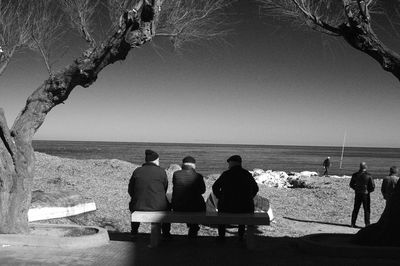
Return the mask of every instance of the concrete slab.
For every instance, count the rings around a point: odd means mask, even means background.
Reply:
[[[21,246],[40,247],[55,248],[78,249],[96,247],[108,244],[109,240],[108,232],[104,229],[99,227],[68,225],[44,224],[33,223],[29,225],[30,227],[30,234],[0,234],[0,246]]]

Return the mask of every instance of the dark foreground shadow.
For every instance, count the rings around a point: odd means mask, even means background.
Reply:
[[[211,236],[200,236],[195,239],[190,239],[183,235],[173,235],[171,239],[161,241],[160,246],[156,248],[148,248],[150,238],[150,234],[138,234],[135,238],[131,238],[129,233],[120,233],[110,232],[111,243],[125,243],[124,246],[130,246],[129,250],[123,251],[129,254],[129,259],[123,265],[188,265],[192,266],[199,265],[205,265],[209,266],[218,265],[322,265],[395,265],[399,261],[379,258],[349,258],[334,256],[328,256],[324,254],[307,253],[302,247],[302,238],[282,237],[275,237],[256,236],[256,248],[253,250],[248,250],[243,242],[240,242],[235,235],[227,237],[225,242],[221,243],[216,241],[216,238]]]
[[[346,227],[352,227],[348,224],[331,223],[329,222],[319,221],[309,220],[299,219],[288,217],[284,217],[282,218],[294,221],[309,223],[314,223],[330,225]],[[362,227],[358,227],[356,228],[360,228]]]

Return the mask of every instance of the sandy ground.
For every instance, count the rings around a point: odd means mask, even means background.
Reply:
[[[260,184],[259,196],[267,199],[271,202],[275,217],[270,226],[259,226],[256,251],[248,251],[235,238],[236,228],[228,229],[228,241],[223,245],[218,245],[215,240],[217,229],[201,225],[200,236],[196,241],[189,241],[185,236],[187,229],[184,224],[173,224],[171,232],[174,236],[172,240],[164,243],[156,250],[148,249],[150,226],[146,224],[141,224],[139,238],[132,240],[129,235],[130,224],[129,219],[127,187],[131,173],[136,166],[129,163],[116,160],[73,160],[38,154],[36,167],[35,188],[47,191],[72,190],[97,203],[98,211],[65,219],[50,220],[56,223],[69,223],[100,226],[109,230],[112,240],[108,248],[79,251],[61,251],[0,248],[0,265],[7,265],[7,258],[11,265],[29,265],[30,260],[35,265],[208,265],[334,265],[399,265],[398,261],[379,258],[372,259],[354,258],[340,258],[325,255],[309,254],[299,248],[303,236],[319,233],[338,233],[353,234],[359,230],[349,227],[353,203],[353,193],[348,186],[349,180],[324,177],[317,177],[311,181],[309,188],[286,189],[272,188]],[[384,202],[380,193],[380,181],[376,181],[376,191],[371,196],[372,207],[371,222],[377,222],[384,207]],[[214,179],[210,178],[205,182],[209,191]],[[362,226],[363,211],[360,209],[358,225]],[[14,257],[20,258],[22,264],[12,264]],[[51,256],[50,264],[45,264]]]

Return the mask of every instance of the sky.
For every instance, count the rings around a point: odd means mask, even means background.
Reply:
[[[374,60],[348,46],[345,42],[311,31],[307,31],[273,19],[261,17],[258,8],[244,0],[230,9],[233,32],[224,43],[202,42],[186,46],[177,54],[166,40],[158,39],[143,48],[132,50],[127,60],[110,66],[101,72],[96,82],[88,88],[76,87],[66,102],[54,108],[48,115],[45,122],[36,134],[35,139],[46,140],[76,140],[145,142],[214,143],[240,144],[341,146],[346,131],[346,146],[391,147],[400,147],[400,83],[394,76],[382,70]],[[27,52],[17,55],[0,79],[0,105],[4,110],[10,127],[29,96],[48,76],[40,58]],[[399,39],[392,38],[384,23],[378,26],[384,33],[382,37],[393,48],[399,47]],[[58,64],[65,65],[72,61],[73,57],[62,57]],[[71,54],[76,50],[75,41],[69,43]]]

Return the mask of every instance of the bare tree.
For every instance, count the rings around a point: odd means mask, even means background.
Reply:
[[[27,46],[30,40],[29,27],[30,13],[25,12],[23,4],[19,2],[16,4],[9,0],[0,0],[0,77],[7,67],[11,59],[17,50]]]
[[[278,19],[287,20],[298,26],[305,26],[319,32],[343,39],[354,48],[368,55],[377,61],[385,71],[392,73],[396,78],[400,80],[400,55],[386,46],[379,38],[373,29],[373,18],[375,13],[388,14],[383,12],[384,7],[388,5],[390,1],[382,0],[307,0],[255,0],[264,7],[265,14],[273,16]],[[398,225],[400,222],[400,206],[398,203],[400,199],[400,182],[399,182],[392,197],[388,202],[388,206],[377,223],[362,229],[355,235],[355,241],[362,244],[377,245],[385,245],[400,246],[400,230]],[[389,27],[395,30],[399,25],[400,12],[398,8],[400,7],[400,0],[394,0],[391,4],[395,7],[392,11],[392,17],[388,17]],[[394,35],[399,37],[398,31],[394,30]]]
[[[223,11],[232,1],[226,0],[108,0],[108,6],[99,5],[97,0],[0,0],[0,42],[1,62],[5,68],[16,49],[32,49],[42,55],[50,76],[28,98],[24,107],[14,122],[13,126],[9,129],[2,109],[0,107],[0,233],[23,233],[28,231],[27,213],[30,205],[34,163],[34,152],[31,144],[34,135],[44,121],[47,114],[57,105],[66,101],[72,90],[78,86],[87,87],[95,82],[99,73],[106,67],[120,60],[125,60],[129,52],[134,48],[142,46],[158,35],[169,36],[177,47],[186,42],[220,37],[227,33],[220,27],[224,20]],[[80,36],[89,44],[79,57],[74,59],[71,64],[60,70],[53,73],[49,59],[51,55],[50,50],[54,42],[61,41],[62,29],[68,26],[78,30]],[[97,27],[94,19],[104,8],[109,12],[111,20],[109,34],[104,40],[96,40],[94,33]]]
[[[256,0],[264,9],[265,14],[274,16],[279,19],[285,19],[290,21],[297,25],[304,25],[314,30],[330,35],[342,38],[353,47],[375,59],[385,71],[392,73],[396,78],[400,80],[400,55],[386,46],[379,38],[373,29],[373,13],[379,8],[379,4],[388,4],[383,1],[375,0],[273,0]],[[400,6],[400,0],[395,0],[398,6]],[[398,21],[392,21],[392,25],[398,24]]]

